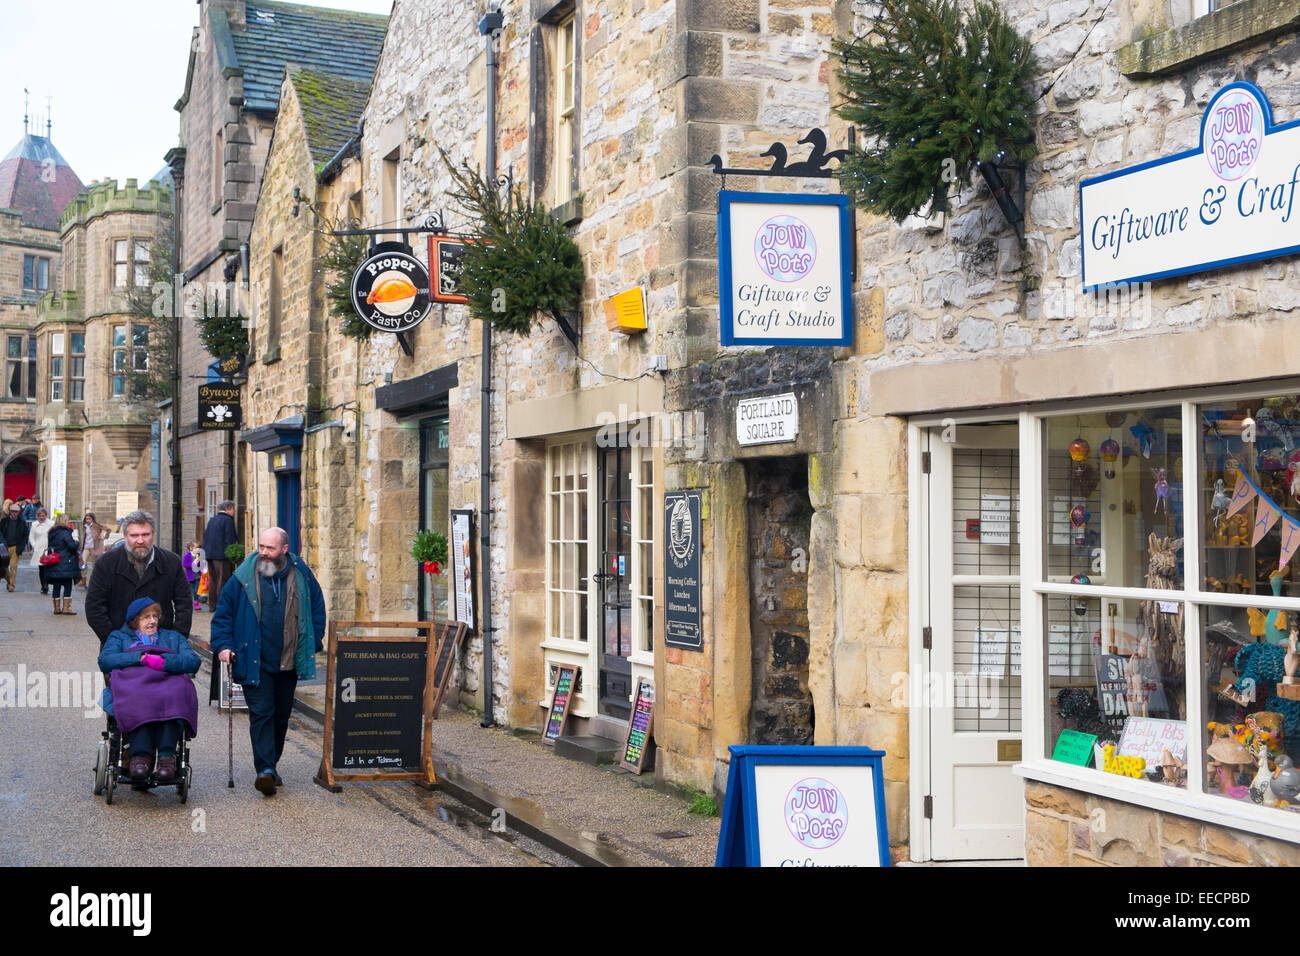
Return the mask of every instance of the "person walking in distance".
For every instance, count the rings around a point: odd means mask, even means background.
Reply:
[[[232,562],[226,558],[226,549],[231,545],[238,543],[238,535],[234,519],[235,503],[227,499],[217,506],[217,512],[208,522],[204,532],[203,547],[209,569],[209,610],[215,612],[222,588],[234,569]]]
[[[32,550],[30,566],[38,568],[41,591],[42,595],[50,593],[46,566],[41,564],[40,560],[49,545],[49,534],[56,524],[48,516],[46,510],[42,507],[37,510],[36,519],[29,527],[29,540]]]
[[[198,596],[198,589],[201,576],[205,569],[205,561],[197,541],[192,541],[188,544],[186,552],[182,557],[182,563],[194,597],[194,610],[199,610],[201,605]]]
[[[157,602],[162,610],[159,627],[189,636],[193,613],[191,592],[179,556],[154,544],[154,518],[149,512],[139,510],[129,513],[123,520],[125,539],[123,546],[106,551],[96,564],[90,579],[86,597],[86,619],[98,637],[101,647],[111,633],[125,625],[128,606],[138,597],[148,597]]]
[[[27,544],[28,526],[21,516],[21,509],[17,502],[9,505],[6,516],[0,520],[0,537],[10,552],[11,558],[6,572],[7,592],[15,591],[15,582],[18,560]]]
[[[55,524],[48,532],[48,550],[59,558],[58,563],[42,568],[53,593],[54,614],[76,615],[71,606],[72,583],[81,575],[79,549],[71,531],[66,524]]]
[[[102,554],[106,529],[99,524],[93,512],[87,511],[83,518],[81,540],[82,558],[84,582],[87,586],[95,563]]]
[[[283,782],[276,771],[283,748],[298,680],[315,677],[315,654],[322,649],[326,615],[323,593],[312,572],[299,557],[289,552],[288,533],[274,526],[259,535],[257,555],[250,555],[238,568],[223,590],[211,623],[211,649],[218,659],[232,664],[232,680],[241,684],[249,710],[249,723],[257,790],[269,798]]]

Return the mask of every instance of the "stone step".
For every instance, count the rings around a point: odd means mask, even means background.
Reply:
[[[604,737],[593,735],[584,736],[560,737],[555,742],[554,748],[557,755],[594,766],[601,764],[611,764],[617,762],[618,752],[621,746],[620,742]]]

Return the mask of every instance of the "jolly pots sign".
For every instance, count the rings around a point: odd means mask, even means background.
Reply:
[[[1269,103],[1261,90],[1252,83],[1236,82],[1222,88],[1211,99],[1202,118],[1199,145],[1194,149],[1080,182],[1084,290],[1089,291],[1113,285],[1205,271],[1242,262],[1275,257],[1300,250],[1300,120],[1274,127]]]
[[[398,242],[379,243],[354,274],[351,285],[351,296],[354,309],[364,322],[379,331],[398,333],[412,329],[425,319],[432,309],[429,271],[413,254],[409,246]]]
[[[846,196],[725,192],[719,194],[720,205],[718,229],[721,314],[721,341],[723,345],[852,345],[852,316],[848,200]]]

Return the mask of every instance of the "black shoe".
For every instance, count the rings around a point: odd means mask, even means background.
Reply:
[[[283,788],[284,784],[282,779],[278,773],[279,772],[273,772],[272,776],[273,776],[275,786],[278,788]]]
[[[276,781],[274,773],[258,773],[255,783],[255,788],[265,796],[269,797],[274,795],[276,791]]]

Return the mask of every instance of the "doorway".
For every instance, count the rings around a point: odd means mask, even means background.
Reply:
[[[599,714],[622,721],[630,716],[631,683],[631,657],[633,646],[631,549],[632,545],[632,500],[631,447],[620,446],[600,449],[600,532],[599,569],[593,576],[599,585],[601,617],[601,646],[599,652]]]
[[[928,790],[925,802],[930,854],[933,860],[1014,859],[1024,856],[1023,783],[1010,769],[1021,759],[1020,556],[1019,515],[1019,435],[1016,421],[965,425],[951,424],[922,432],[922,563],[927,567],[921,613],[924,671],[913,685],[928,713]]]

